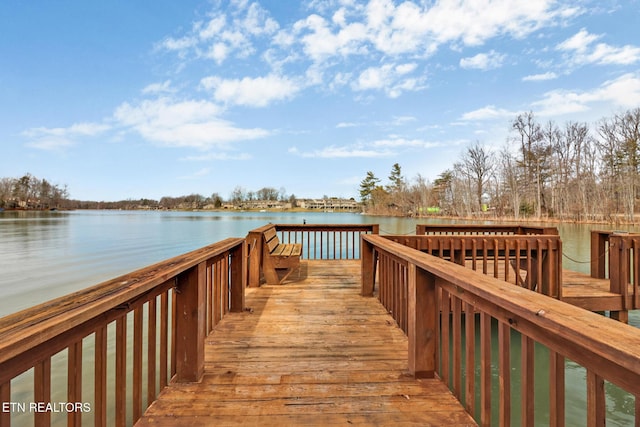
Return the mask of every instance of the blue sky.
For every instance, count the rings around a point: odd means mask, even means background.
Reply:
[[[431,181],[458,159],[466,147],[478,142],[493,150],[505,146],[511,121],[521,112],[533,111],[538,120],[594,122],[640,105],[640,5],[639,1],[465,0],[448,1],[336,0],[197,1],[193,0],[33,1],[3,0],[0,11],[0,177],[18,177],[27,172],[68,188],[72,198],[87,200],[114,200],[217,193],[227,199],[237,185],[253,192],[263,187],[283,188],[299,197],[357,197],[360,182],[370,170],[385,182],[396,161],[409,181],[419,175]]]

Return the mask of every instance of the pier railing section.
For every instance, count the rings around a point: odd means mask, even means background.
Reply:
[[[249,266],[248,280],[249,286],[259,286],[260,280],[260,271],[262,263],[263,233],[274,225],[281,243],[300,243],[302,247],[302,259],[313,260],[335,260],[360,259],[360,235],[365,234],[379,234],[379,224],[268,224],[248,232],[247,239]]]
[[[516,225],[494,225],[472,224],[418,224],[416,227],[416,235],[509,235],[559,235],[558,231],[556,227],[543,227]]]
[[[494,277],[557,299],[562,298],[562,242],[558,234],[520,234],[460,234],[448,235],[434,234],[413,236],[399,235],[385,235],[384,237],[412,248],[475,270]],[[387,277],[380,276],[380,283],[383,287]]]
[[[206,247],[196,250],[0,319],[0,427],[63,424],[66,416],[66,425],[117,426],[133,425],[169,381],[184,382],[199,381],[204,369],[204,338],[227,312],[244,310],[244,291],[246,283],[246,240],[230,238]]]
[[[408,368],[415,377],[439,377],[445,382],[469,412],[483,426],[495,425],[512,426],[512,417],[517,420],[514,425],[533,426],[537,417],[544,417],[553,426],[563,426],[565,418],[565,357],[586,369],[586,420],[588,426],[604,426],[606,422],[606,405],[605,382],[611,382],[635,396],[635,426],[640,425],[640,363],[640,332],[635,328],[466,268],[419,251],[381,236],[364,235],[362,249],[362,295],[372,297],[377,276],[388,284],[379,288],[378,295],[381,300],[390,301],[389,310],[408,337]],[[548,398],[548,413],[542,414],[536,406],[535,372],[540,369],[536,356],[540,344],[546,347],[549,358],[544,368],[548,378],[548,390],[541,391]],[[519,399],[512,399],[512,387],[520,386]],[[492,355],[492,341],[497,339],[498,352]],[[512,365],[512,357],[521,359]],[[514,377],[519,367],[519,378]]]
[[[625,310],[610,314],[614,318],[628,322],[628,310],[640,309],[640,234],[609,231],[599,231],[593,230],[591,234],[591,276],[595,278],[608,278],[610,283],[610,292],[620,295],[623,300]]]

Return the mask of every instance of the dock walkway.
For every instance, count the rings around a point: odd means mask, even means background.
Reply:
[[[377,299],[360,297],[360,262],[356,260],[336,261],[304,261],[286,284],[246,289],[246,310],[223,318],[206,340],[204,377],[200,383],[170,384],[139,420],[136,426],[187,426],[236,425],[287,426],[365,425],[476,426],[474,420],[439,379],[413,379],[407,368],[407,338]]]

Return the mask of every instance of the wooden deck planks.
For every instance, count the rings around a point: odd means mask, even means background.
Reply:
[[[407,339],[376,299],[359,296],[359,261],[304,261],[283,285],[247,289],[247,312],[226,316],[206,339],[205,376],[198,384],[171,384],[148,409],[137,426],[178,426],[245,425],[278,426],[372,425],[471,426],[476,424],[440,380],[415,380],[407,374]]]

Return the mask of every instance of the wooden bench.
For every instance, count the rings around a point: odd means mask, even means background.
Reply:
[[[302,249],[302,244],[298,243],[294,243],[284,244],[279,241],[274,225],[263,232],[263,246],[262,250],[263,258],[262,262],[264,277],[268,285],[279,284],[294,270],[299,266]],[[281,276],[278,270],[284,270],[284,276]]]

